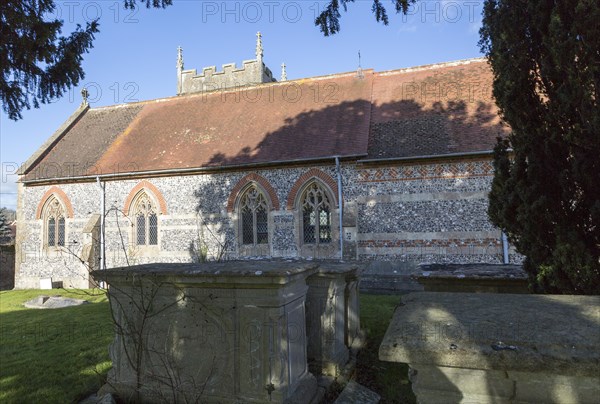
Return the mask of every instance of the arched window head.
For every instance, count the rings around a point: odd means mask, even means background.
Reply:
[[[137,198],[134,205],[133,213],[135,230],[134,233],[135,241],[136,245],[158,245],[158,220],[155,203],[152,200],[144,191]]]
[[[45,235],[46,237],[46,245],[49,247],[60,247],[65,246],[65,210],[57,198],[53,196],[47,202],[44,209],[44,219],[46,231]]]
[[[305,189],[302,195],[301,202],[303,230],[303,240],[305,244],[320,244],[331,243],[332,239],[331,222],[331,203],[327,191],[317,182],[313,182]]]
[[[257,187],[253,185],[244,193],[240,201],[240,210],[242,237],[242,245],[249,245],[268,244],[268,206],[267,201],[264,195]]]

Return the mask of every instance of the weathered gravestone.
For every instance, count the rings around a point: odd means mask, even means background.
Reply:
[[[411,369],[412,386],[419,403],[596,403],[600,393],[600,296],[584,296],[422,292],[402,297],[403,303],[396,311],[379,350],[379,358],[384,361],[408,363]]]

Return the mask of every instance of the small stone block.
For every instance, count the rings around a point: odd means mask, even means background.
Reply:
[[[40,289],[45,290],[53,289],[52,288],[52,279],[50,278],[41,278],[40,281]]]
[[[380,400],[380,396],[376,393],[369,389],[359,384],[354,381],[350,381],[336,400],[333,404],[363,404],[378,403]]]

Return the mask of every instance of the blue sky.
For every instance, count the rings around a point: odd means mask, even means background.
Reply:
[[[54,16],[65,21],[65,31],[70,31],[74,26],[99,17],[100,29],[92,50],[85,57],[83,65],[86,75],[78,87],[56,102],[23,112],[23,120],[13,122],[0,111],[0,158],[1,164],[0,205],[14,209],[16,205],[16,170],[77,108],[81,101],[80,90],[88,87],[90,106],[95,107],[172,96],[176,94],[176,68],[177,46],[183,47],[185,69],[216,65],[220,71],[222,64],[235,62],[239,67],[243,60],[253,59],[257,30],[263,34],[264,61],[279,79],[282,61],[286,63],[288,80],[351,71],[357,69],[359,49],[362,56],[362,67],[379,71],[481,56],[477,43],[479,38],[478,31],[481,24],[482,1],[425,0],[410,8],[409,16],[395,15],[391,0],[382,0],[390,16],[390,24],[386,26],[376,22],[371,12],[371,0],[358,0],[342,13],[340,34],[325,38],[314,24],[315,16],[327,2],[310,0],[290,1],[219,1],[175,0],[173,5],[165,9],[124,10],[121,0],[96,1],[58,1]]]

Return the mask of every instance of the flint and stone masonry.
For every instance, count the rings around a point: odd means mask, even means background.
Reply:
[[[234,189],[243,178],[251,174],[264,178],[276,193],[271,197],[280,201],[278,210],[269,210],[269,249],[264,258],[306,258],[325,259],[338,258],[338,208],[332,211],[334,239],[329,250],[314,250],[307,255],[302,255],[298,213],[296,209],[289,209],[286,203],[294,185],[302,175],[318,170],[335,184],[336,170],[334,165],[315,166],[154,178],[143,180],[106,181],[106,264],[108,268],[154,262],[197,262],[202,260],[251,258],[254,254],[247,250],[242,255],[239,233],[239,212],[228,210],[228,201],[237,199]],[[364,168],[354,163],[341,163],[342,176],[344,259],[360,261],[388,260],[462,263],[469,262],[502,263],[501,233],[490,224],[486,216],[487,196],[492,176],[489,160],[475,160],[468,163],[461,162],[420,165],[412,164],[389,168]],[[40,278],[51,278],[67,287],[89,287],[88,269],[96,267],[97,261],[80,262],[84,251],[97,251],[98,237],[84,236],[92,231],[85,226],[96,217],[102,192],[94,182],[62,184],[58,187],[73,209],[73,217],[66,217],[66,246],[58,251],[43,247],[43,219],[36,214],[37,207],[45,203],[44,197],[54,186],[20,186],[20,224],[18,238],[20,253],[17,257],[16,288],[37,288]],[[134,190],[144,188],[165,208],[158,216],[158,246],[135,246],[132,219],[125,214],[128,197]]]

